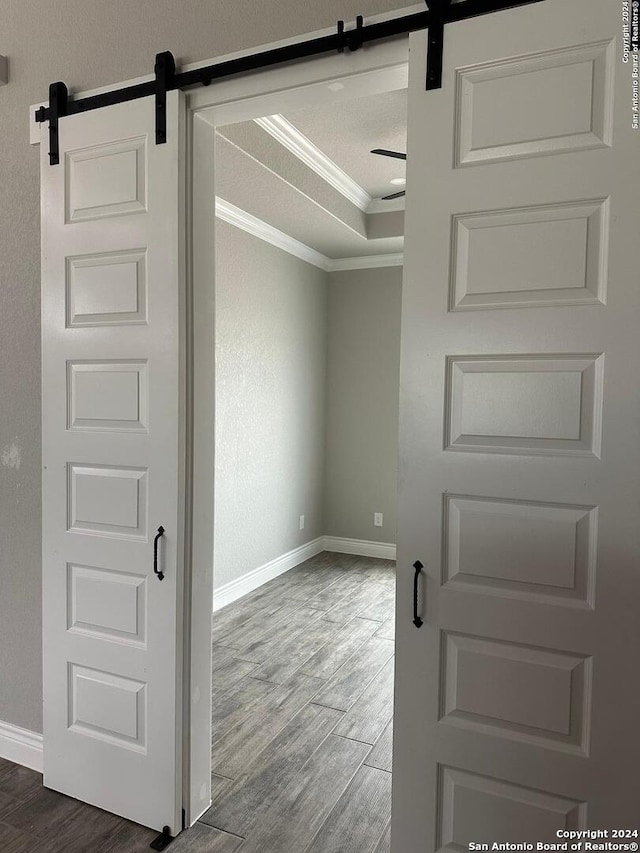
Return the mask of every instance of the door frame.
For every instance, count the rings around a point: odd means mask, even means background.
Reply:
[[[304,106],[329,104],[406,87],[408,78],[408,38],[406,34],[356,51],[321,56],[218,81],[210,87],[200,87],[185,91],[187,144],[186,149],[186,280],[181,286],[182,323],[185,388],[181,389],[186,405],[186,477],[184,496],[184,642],[182,700],[183,738],[183,825],[189,828],[211,805],[211,633],[213,610],[213,540],[215,447],[214,432],[215,330],[214,279],[215,259],[214,240],[215,228],[214,145],[216,125],[233,123]],[[329,27],[184,66],[185,71],[335,33]],[[29,105],[29,144],[47,145],[46,127],[34,120],[36,109],[49,104],[45,101]],[[366,17],[370,24],[425,10],[422,3]],[[79,99],[155,79],[149,75],[75,94]]]
[[[408,77],[408,38],[401,37],[355,53],[321,57],[187,92],[187,192],[188,265],[187,276],[188,303],[187,344],[190,361],[188,365],[189,469],[192,473],[188,519],[185,599],[190,602],[185,617],[186,658],[184,699],[185,771],[184,782],[185,826],[191,825],[209,808],[211,800],[211,630],[213,591],[213,541],[215,446],[215,359],[215,276],[215,195],[215,127],[303,107],[325,105],[407,87]]]

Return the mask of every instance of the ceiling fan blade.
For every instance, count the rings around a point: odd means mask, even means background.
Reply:
[[[406,153],[397,152],[384,149],[372,149],[371,153],[403,160],[406,160],[407,156]]]
[[[391,200],[405,196],[406,192],[405,190],[404,190],[382,197],[382,200]]]

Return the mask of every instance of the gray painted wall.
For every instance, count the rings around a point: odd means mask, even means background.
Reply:
[[[0,301],[0,568],[0,720],[41,731],[41,564],[40,449],[40,323],[39,151],[28,144],[28,105],[47,97],[49,82],[63,79],[76,90],[107,85],[152,72],[154,56],[159,50],[172,49],[180,64],[200,60],[334,25],[337,19],[390,11],[398,5],[398,0],[327,0],[313,5],[292,0],[219,0],[215,3],[204,0],[108,0],[28,0],[0,0],[0,53],[9,56],[10,85],[0,88]]]
[[[328,385],[326,453],[325,534],[332,536],[396,543],[396,527],[398,416],[402,267],[347,271],[331,274],[329,288]],[[373,526],[373,512],[383,512],[384,524],[382,528]]]
[[[324,491],[327,273],[218,219],[216,231],[216,452],[214,590],[324,533],[323,504]],[[299,515],[305,514],[305,530],[299,530]]]

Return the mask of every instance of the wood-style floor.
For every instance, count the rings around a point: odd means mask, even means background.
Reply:
[[[382,853],[389,850],[389,824],[391,808],[391,724],[393,701],[394,611],[394,563],[325,552],[213,615],[213,805],[201,819],[200,836],[207,839],[206,826],[217,828],[220,846],[186,847],[178,849],[253,853]]]
[[[213,805],[193,828],[181,834],[170,846],[171,853],[388,853],[391,804],[391,724],[393,696],[394,618],[394,563],[324,552],[213,615]],[[0,852],[10,853],[142,853],[157,834],[42,787],[41,775],[0,759]]]

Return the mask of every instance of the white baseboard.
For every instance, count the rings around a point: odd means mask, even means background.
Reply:
[[[216,589],[214,584],[213,607],[214,612],[238,599],[303,562],[320,553],[324,550],[324,537],[317,538],[255,569],[238,579],[223,585]]]
[[[217,589],[214,585],[213,606],[214,612],[235,601],[264,584],[324,551],[371,557],[392,560],[396,560],[396,545],[392,543],[381,543],[370,541],[327,536],[321,536],[255,569],[238,579],[223,585]]]
[[[382,559],[396,560],[396,545],[392,543],[381,543],[372,541],[352,539],[338,537],[324,536],[324,550],[332,552],[371,557]]]
[[[43,772],[43,735],[5,722],[0,721],[0,758],[19,764],[41,773]]]

